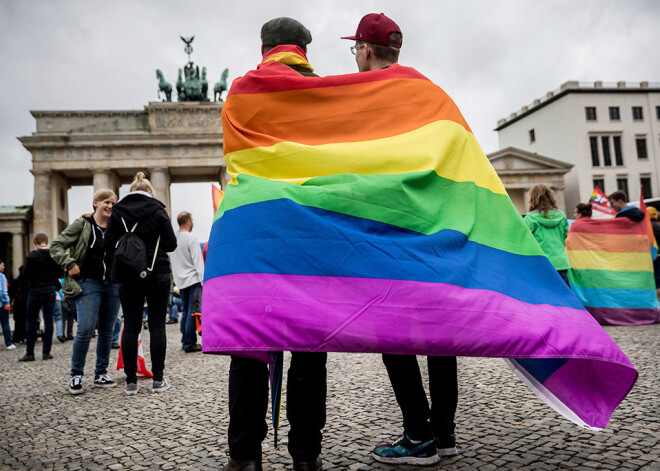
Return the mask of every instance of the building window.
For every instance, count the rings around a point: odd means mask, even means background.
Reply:
[[[643,112],[642,107],[632,107],[632,110],[633,120],[643,120]]]
[[[595,121],[597,118],[596,111],[596,107],[585,107],[586,119],[588,121]]]
[[[604,166],[610,166],[612,165],[611,158],[609,142],[609,136],[601,136],[603,155],[603,162]]]
[[[594,188],[597,187],[603,192],[605,193],[604,179],[602,178],[594,178],[593,180],[593,184]]]
[[[590,144],[592,160],[592,165],[596,167],[600,165],[599,161],[598,146],[598,140],[596,136],[591,136],[590,139]]]
[[[659,121],[660,119],[660,106],[656,106],[656,116]]]
[[[651,177],[649,176],[641,176],[640,179],[640,185],[642,189],[643,200],[644,199],[652,198],[651,181]]]
[[[646,159],[648,158],[646,142],[646,138],[641,138],[639,136],[636,140],[637,155],[638,159]]]
[[[617,166],[623,166],[622,148],[621,145],[621,136],[613,136],[613,144],[614,148],[615,160]]]
[[[619,107],[609,107],[609,114],[610,120],[620,120],[620,111]]]
[[[623,191],[627,196],[629,195],[628,190],[628,183],[627,178],[623,177],[618,177],[617,180],[617,190]]]
[[[529,133],[530,143],[534,143],[536,139],[535,138],[535,131],[536,130],[532,129],[528,131],[530,132]]]

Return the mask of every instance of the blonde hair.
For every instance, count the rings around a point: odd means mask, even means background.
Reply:
[[[137,172],[133,181],[130,187],[130,192],[139,191],[144,191],[149,193],[153,196],[156,194],[151,183],[145,176],[144,172]]]
[[[82,215],[86,217],[92,217],[96,210],[94,204],[105,200],[113,196],[117,201],[117,195],[112,190],[108,189],[100,189],[95,192],[93,196],[92,213],[84,214]]]
[[[546,185],[542,184],[538,184],[531,189],[530,198],[529,211],[536,210],[542,213],[545,218],[549,210],[557,209],[557,205],[554,193],[552,189]]]

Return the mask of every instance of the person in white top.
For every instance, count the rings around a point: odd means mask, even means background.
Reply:
[[[192,352],[201,351],[201,346],[197,344],[196,325],[195,319],[191,315],[191,307],[195,291],[201,288],[204,275],[204,264],[202,250],[199,242],[191,233],[194,223],[191,213],[183,211],[177,217],[177,222],[180,230],[176,233],[177,241],[177,247],[175,251],[169,254],[175,283],[180,291],[183,310],[180,322],[180,328],[182,335],[182,347],[185,352]]]

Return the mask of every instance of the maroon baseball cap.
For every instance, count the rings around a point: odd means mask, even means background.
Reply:
[[[357,40],[372,44],[387,46],[391,46],[399,48],[402,46],[402,34],[398,25],[392,20],[382,13],[378,14],[372,13],[364,16],[361,20],[354,36],[345,37],[341,37],[341,39]],[[399,33],[394,40],[389,36],[393,33]]]

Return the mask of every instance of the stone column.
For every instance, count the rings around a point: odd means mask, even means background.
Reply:
[[[104,188],[110,189],[114,191],[118,197],[119,187],[119,179],[115,172],[109,170],[103,169],[101,170],[95,170],[93,174],[93,182],[94,192]]]
[[[57,228],[53,226],[53,216],[51,192],[51,184],[49,172],[44,171],[33,171],[34,179],[33,227],[34,234],[39,233],[45,233],[51,241],[56,234]]]
[[[557,203],[557,208],[561,211],[565,213],[566,213],[565,199],[564,192],[564,187],[554,187],[552,188],[555,194],[555,198]],[[567,217],[572,217],[572,212],[571,215],[567,214]]]
[[[227,170],[226,166],[222,166],[224,167],[221,167],[218,179],[220,186],[223,191],[225,190],[228,183],[231,179],[231,175],[227,172]]]
[[[523,206],[524,204],[523,214],[525,214],[529,211],[529,207],[531,196],[531,188],[526,188],[525,190],[524,188],[523,199]]]
[[[170,201],[170,176],[167,168],[159,167],[149,169],[150,177],[149,179],[151,182],[155,192],[155,197],[165,204],[168,213],[169,215],[171,206]]]
[[[13,245],[12,256],[13,260],[12,262],[13,266],[13,270],[12,270],[14,278],[19,277],[19,268],[24,262],[24,250],[23,245],[24,235],[21,233],[12,233],[12,247]]]

